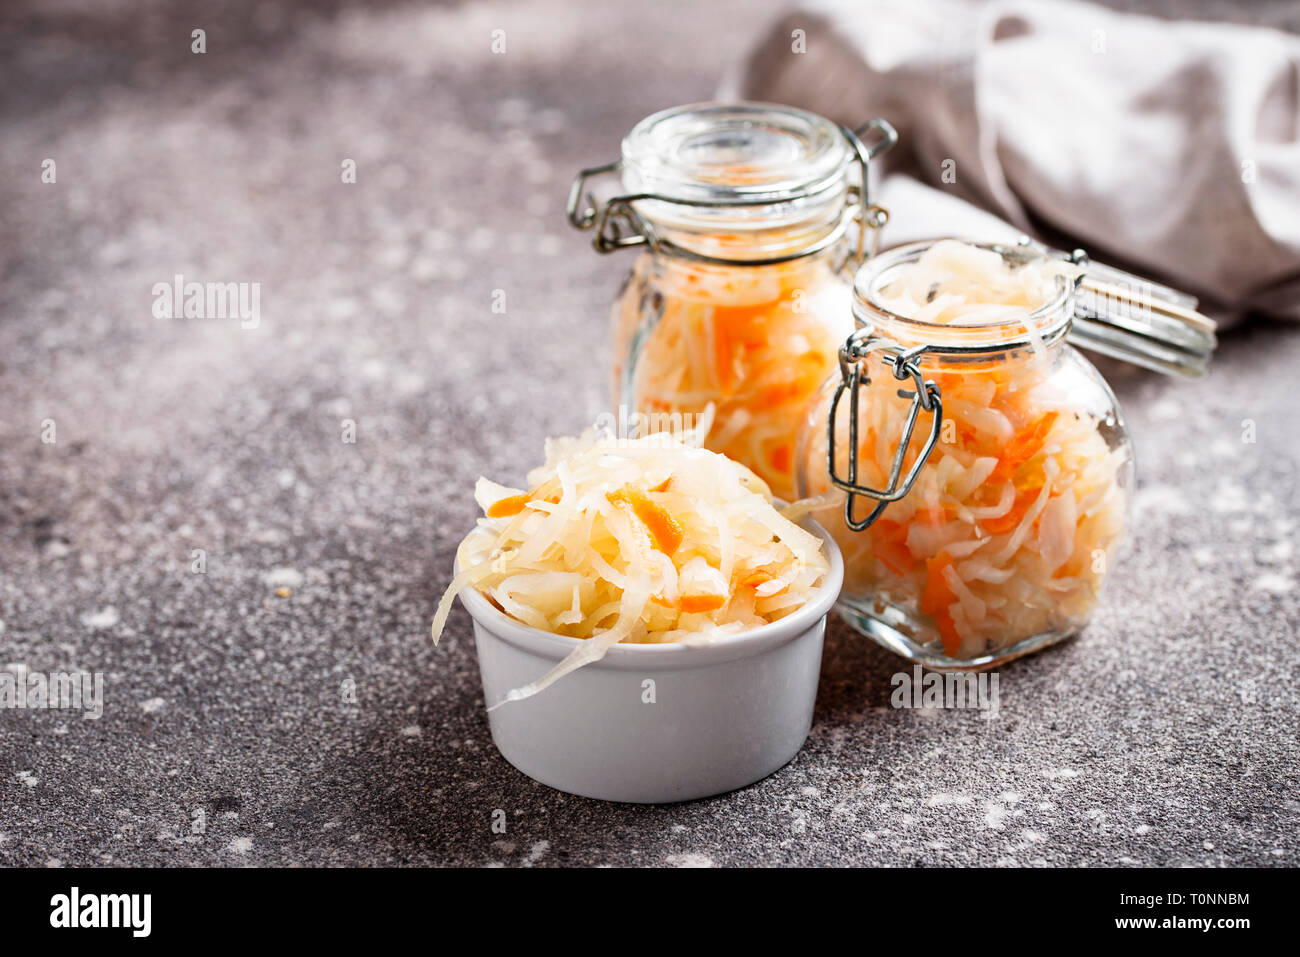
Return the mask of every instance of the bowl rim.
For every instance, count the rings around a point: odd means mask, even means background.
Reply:
[[[619,643],[609,648],[601,659],[582,668],[616,667],[671,666],[675,664],[705,664],[753,655],[803,636],[825,618],[838,599],[844,576],[843,558],[836,542],[827,530],[809,516],[795,523],[820,538],[826,549],[829,568],[809,601],[790,614],[774,622],[735,634],[696,643],[689,640],[663,643]],[[521,650],[549,659],[559,660],[587,640],[544,631],[518,621],[497,608],[474,587],[462,591],[458,597],[476,625]]]

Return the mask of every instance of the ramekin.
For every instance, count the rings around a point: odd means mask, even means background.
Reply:
[[[823,541],[830,568],[808,603],[775,623],[705,643],[617,644],[599,661],[579,668],[536,695],[492,709],[488,715],[492,739],[508,763],[540,783],[578,796],[631,803],[665,803],[696,799],[731,791],[759,781],[788,763],[800,749],[810,729],[818,684],[826,618],[841,589],[844,563],[835,542],[822,527],[809,519],[800,524]],[[459,596],[472,618],[485,700],[489,706],[501,701],[509,690],[534,682],[583,641],[531,628],[505,615],[473,588]]]

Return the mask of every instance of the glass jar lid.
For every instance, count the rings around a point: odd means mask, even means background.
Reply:
[[[1164,373],[1196,378],[1205,374],[1209,358],[1217,345],[1216,326],[1213,320],[1197,311],[1196,298],[1103,264],[1088,262],[1084,257],[1085,271],[1076,290],[1074,313],[1069,339],[1076,346]],[[1070,258],[1082,256],[1080,250]]]
[[[796,108],[754,103],[700,104],[671,108],[641,120],[622,141],[622,182],[628,193],[651,194],[673,202],[646,205],[646,214],[657,220],[664,216],[713,217],[724,216],[738,226],[755,225],[765,228],[807,215],[807,207],[842,206],[846,198],[854,153],[839,127],[823,117]],[[740,201],[746,205],[714,207],[711,203]]]
[[[867,203],[869,161],[897,143],[897,132],[886,122],[877,118],[854,131],[804,110],[769,103],[700,103],[673,108],[644,118],[623,139],[621,160],[581,171],[569,194],[568,213],[573,227],[596,232],[592,242],[601,253],[635,244],[723,265],[760,265],[783,262],[814,254],[835,243],[857,223],[857,262],[862,261],[888,217],[884,210]],[[618,172],[625,192],[601,203],[585,191],[591,179]]]

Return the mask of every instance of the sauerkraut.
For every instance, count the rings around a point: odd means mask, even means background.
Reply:
[[[1118,436],[1114,400],[1093,367],[1067,347],[1047,349],[1040,334],[1053,319],[1029,314],[1060,297],[1059,276],[1073,277],[1074,266],[1042,259],[1013,269],[997,252],[941,241],[883,285],[878,304],[898,316],[931,325],[930,329],[882,323],[879,332],[905,346],[944,339],[937,326],[980,326],[980,335],[998,337],[1001,323],[1010,338],[1028,339],[1031,347],[974,360],[927,353],[921,370],[941,386],[944,422],[939,441],[910,492],[863,532],[852,532],[843,521],[844,495],[832,490],[826,471],[825,422],[830,392],[810,419],[804,462],[809,509],[834,534],[844,554],[846,574],[842,600],[860,612],[911,630],[918,645],[939,644],[947,658],[969,659],[1007,648],[1027,639],[1072,631],[1088,620],[1125,526],[1128,447]],[[870,360],[872,381],[861,396],[859,416],[859,481],[875,488],[885,487],[909,403],[896,396],[900,384],[879,360]],[[847,475],[848,437],[846,399],[837,436],[837,471]],[[905,460],[904,475],[918,456],[929,419],[923,412]],[[858,517],[877,503],[860,499]]]
[[[765,484],[744,466],[694,445],[698,432],[680,440],[661,433],[633,439],[583,437],[547,441],[545,464],[528,475],[529,491],[507,488],[481,477],[474,494],[485,515],[457,549],[458,572],[439,605],[432,631],[436,643],[457,592],[475,587],[504,613],[531,627],[586,640],[540,680],[508,694],[506,701],[530,696],[581,665],[600,659],[613,644],[712,640],[776,621],[807,603],[829,568],[821,540],[780,515]]]
[[[622,400],[638,412],[700,414],[712,402],[716,417],[706,445],[753,469],[781,499],[793,499],[794,446],[808,403],[835,366],[837,350],[852,327],[848,281],[824,256],[765,266],[717,266],[642,256],[614,309],[616,387]],[[720,247],[719,256],[735,252]]]
[[[874,303],[887,311],[919,323],[962,326],[1008,324],[1010,333],[1022,330],[1030,313],[1050,303],[1057,294],[1061,277],[1075,278],[1080,268],[1066,261],[1043,256],[1031,256],[1021,263],[1010,262],[999,252],[955,240],[944,240],[934,243],[918,260],[889,275]],[[1042,325],[1042,319],[1030,325]]]

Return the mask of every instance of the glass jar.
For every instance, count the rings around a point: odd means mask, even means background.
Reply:
[[[852,307],[859,326],[840,350],[840,371],[826,382],[807,416],[798,451],[798,493],[812,513],[834,535],[844,554],[845,580],[838,609],[852,626],[910,660],[938,670],[976,670],[995,666],[1073,635],[1089,621],[1125,533],[1134,478],[1134,454],[1117,399],[1100,374],[1066,339],[1077,339],[1152,368],[1196,374],[1214,345],[1213,324],[1192,310],[1185,297],[1106,267],[1093,266],[1076,250],[1073,267],[1049,271],[1054,289],[1038,307],[986,312],[989,321],[927,322],[892,312],[898,281],[935,243],[925,241],[880,254],[857,274]],[[981,245],[1015,270],[1050,255],[1040,247]]]
[[[869,161],[897,141],[893,129],[877,120],[853,132],[807,111],[763,104],[704,104],[671,109],[645,118],[624,138],[620,162],[584,171],[575,182],[569,201],[570,221],[578,228],[595,230],[594,244],[602,253],[636,244],[644,247],[612,309],[614,397],[626,411],[638,413],[648,432],[681,428],[713,408],[706,446],[749,466],[781,499],[793,497],[794,446],[808,403],[835,364],[838,347],[853,326],[849,306],[852,269],[864,259],[887,214],[865,200]],[[625,193],[602,204],[583,192],[587,181],[598,174],[620,172]],[[870,130],[874,145],[862,142]]]

